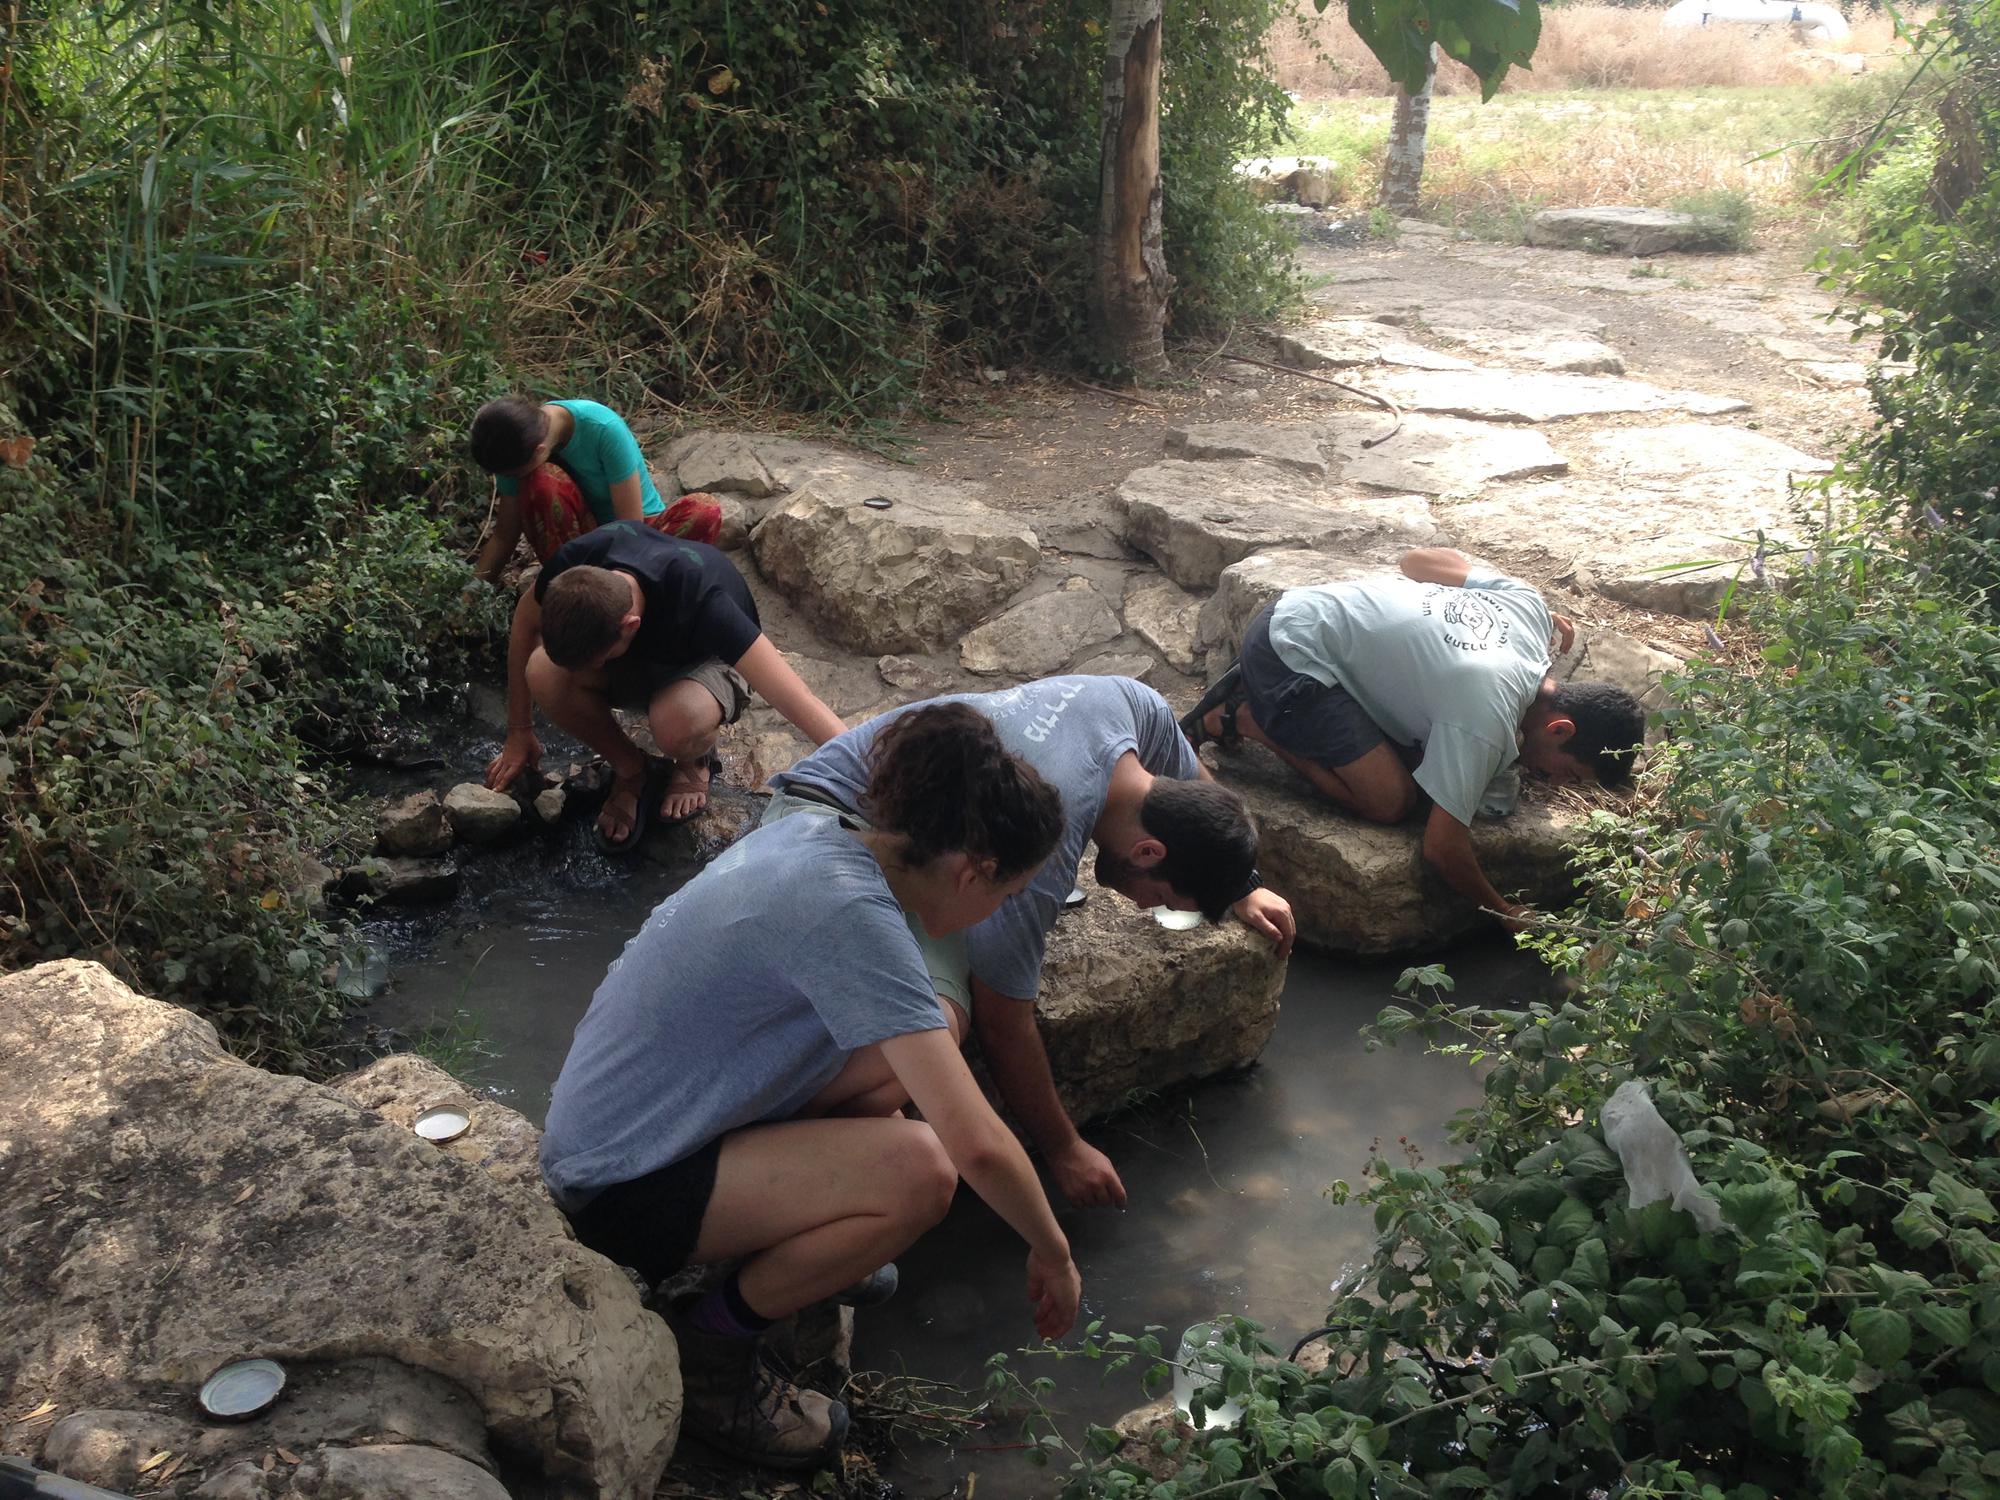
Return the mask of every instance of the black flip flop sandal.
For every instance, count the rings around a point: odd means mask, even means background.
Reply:
[[[596,845],[600,852],[610,856],[621,856],[631,853],[645,837],[660,795],[658,789],[663,782],[662,763],[650,762],[642,781],[634,811],[633,820],[624,837],[614,840],[605,835],[600,823],[593,828]]]
[[[692,763],[698,765],[705,764],[709,772],[709,780],[701,789],[705,798],[701,806],[686,814],[676,817],[658,813],[659,820],[662,827],[675,827],[683,825],[700,816],[707,807],[707,799],[714,784],[714,779],[721,771],[722,765],[718,754],[712,750],[704,757],[695,759]],[[657,804],[671,787],[664,781],[653,800]]]
[[[1240,663],[1235,663],[1208,688],[1193,709],[1179,720],[1180,728],[1196,750],[1211,739],[1226,748],[1236,748],[1242,741],[1235,722],[1236,712],[1246,699]],[[1221,733],[1212,735],[1207,732],[1204,722],[1208,714],[1219,706],[1223,711]]]

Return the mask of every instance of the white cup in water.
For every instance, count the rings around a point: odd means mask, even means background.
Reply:
[[[1222,1333],[1211,1323],[1198,1323],[1188,1328],[1181,1341],[1173,1383],[1173,1396],[1177,1408],[1192,1419],[1192,1398],[1195,1392],[1221,1383],[1225,1372],[1223,1364],[1205,1353],[1209,1345],[1223,1343]],[[1242,1416],[1242,1408],[1234,1399],[1212,1407],[1193,1425],[1206,1429],[1226,1428],[1234,1425]]]

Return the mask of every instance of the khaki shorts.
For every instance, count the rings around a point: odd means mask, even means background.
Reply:
[[[627,655],[612,660],[606,667],[607,695],[614,707],[645,711],[660,691],[681,679],[694,682],[706,689],[721,707],[723,725],[737,723],[750,702],[751,690],[746,680],[734,669],[715,657],[691,666],[670,666],[642,659],[632,660]]]
[[[963,931],[939,938],[928,933],[915,915],[906,912],[906,922],[918,945],[936,993],[956,1007],[968,1022],[971,1014],[969,952]],[[826,817],[845,816],[858,824],[864,820],[833,805],[780,791],[773,795],[758,824],[762,827],[794,814],[813,814]]]

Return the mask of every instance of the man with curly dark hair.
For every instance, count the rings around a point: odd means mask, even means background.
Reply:
[[[1181,722],[1190,742],[1251,740],[1268,747],[1338,805],[1369,821],[1393,825],[1430,802],[1423,847],[1426,859],[1454,889],[1520,928],[1526,912],[1497,893],[1479,865],[1469,831],[1474,815],[1510,813],[1519,791],[1517,764],[1558,781],[1624,785],[1644,736],[1644,713],[1630,693],[1605,683],[1559,685],[1549,677],[1552,644],[1566,651],[1573,642],[1572,622],[1553,614],[1534,587],[1475,564],[1452,548],[1423,548],[1403,555],[1400,576],[1291,589],[1258,614],[1246,633],[1238,659]]]

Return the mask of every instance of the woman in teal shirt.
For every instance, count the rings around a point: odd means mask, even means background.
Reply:
[[[663,499],[629,427],[618,414],[600,403],[579,398],[540,403],[521,397],[509,397],[484,404],[471,425],[471,452],[476,463],[495,478],[494,525],[474,565],[478,577],[493,583],[523,535],[544,564],[566,542],[601,525],[624,519],[712,545],[719,530],[720,508],[707,494],[688,495],[670,506]]]

